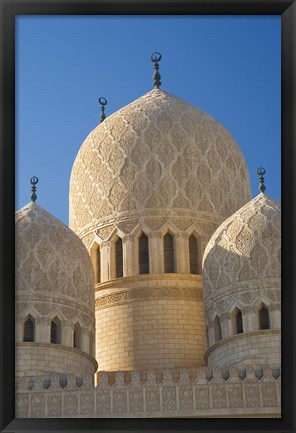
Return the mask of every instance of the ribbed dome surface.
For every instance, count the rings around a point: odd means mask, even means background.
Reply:
[[[94,283],[93,270],[90,258],[82,242],[72,231],[61,222],[35,203],[31,203],[16,212],[16,297],[18,301],[45,301],[44,305],[38,304],[40,309],[40,315],[46,315],[54,308],[54,304],[62,305],[63,313],[69,319],[82,311],[82,319],[87,327],[94,319]]]
[[[203,261],[203,268],[206,310],[213,306],[220,308],[221,313],[228,310],[230,305],[236,300],[243,305],[253,305],[259,297],[265,296],[272,302],[280,302],[281,251],[281,215],[280,204],[267,195],[261,193],[225,221],[214,233],[205,250]]]
[[[144,214],[160,214],[179,211],[185,216],[186,212],[203,213],[214,218],[226,218],[250,200],[249,176],[244,159],[236,143],[227,130],[211,117],[189,104],[159,89],[155,89],[108,117],[91,132],[82,145],[73,166],[70,183],[70,226],[75,232],[80,233],[95,225],[104,225],[122,219],[124,215],[139,217]]]

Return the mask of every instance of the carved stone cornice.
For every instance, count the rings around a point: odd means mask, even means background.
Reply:
[[[135,237],[132,235],[127,235],[125,236],[124,236],[122,240],[123,242],[123,244],[130,242],[132,242],[130,243],[134,242]]]
[[[231,314],[230,312],[226,312],[221,315],[221,320],[226,320],[231,319]]]
[[[104,248],[110,248],[111,246],[111,241],[105,241],[101,243],[100,247],[101,249]]]
[[[247,314],[251,314],[252,313],[256,314],[256,309],[257,309],[256,305],[252,306],[247,306],[242,308],[242,310],[241,310],[243,315]]]

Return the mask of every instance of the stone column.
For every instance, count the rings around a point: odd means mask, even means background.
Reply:
[[[244,332],[252,332],[258,330],[257,316],[256,311],[256,307],[247,306],[242,309],[243,323],[243,328]]]
[[[66,346],[73,347],[73,339],[74,325],[69,321],[63,321],[61,324],[61,344]]]
[[[163,273],[164,271],[164,253],[163,238],[161,234],[161,233],[156,232],[152,232],[149,237],[149,255],[150,269],[150,273],[153,274]]]
[[[24,334],[24,323],[22,319],[21,318],[17,318],[15,326],[15,342],[23,342]]]
[[[97,249],[93,247],[89,252],[91,259],[93,267],[95,278],[95,284],[99,283],[98,282],[97,267]]]
[[[281,308],[280,304],[273,304],[269,307],[269,311],[270,327],[272,329],[281,329]]]
[[[198,244],[200,247],[198,251],[198,259],[199,273],[202,274],[202,261],[204,253],[205,250],[208,243],[210,239],[210,237],[202,236],[204,237],[201,237],[198,243]]]
[[[223,339],[232,336],[233,332],[232,331],[232,327],[231,314],[228,312],[226,312],[221,315],[221,323],[222,337]]]
[[[135,275],[135,245],[135,240],[133,235],[128,235],[123,238],[123,275],[124,277],[129,276]]]
[[[111,279],[111,242],[107,241],[102,243],[100,247],[102,249],[100,250],[101,256],[101,282],[109,281],[107,280]]]
[[[214,322],[212,321],[211,320],[208,324],[208,331],[209,347],[210,347],[215,344],[215,339]]]
[[[51,322],[47,318],[41,317],[42,318],[37,318],[35,321],[35,341],[38,343],[50,343],[50,328]]]
[[[176,268],[176,272],[179,273],[184,273],[189,274],[190,272],[190,268],[189,247],[189,237],[187,233],[179,233],[175,235],[175,248]]]
[[[87,329],[83,328],[81,328],[81,350],[84,352],[89,353],[89,333]]]

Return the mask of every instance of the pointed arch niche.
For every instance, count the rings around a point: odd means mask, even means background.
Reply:
[[[271,329],[270,328],[270,322],[269,311],[268,307],[264,304],[262,303],[258,311],[258,318],[259,330]]]
[[[24,322],[24,328],[23,341],[26,342],[34,342],[35,340],[35,319],[30,315],[29,315]]]
[[[176,271],[175,249],[175,244],[174,235],[169,231],[167,231],[167,232],[163,237],[164,258],[164,272],[167,273],[175,273]]]
[[[189,237],[188,243],[189,249],[189,262],[190,274],[199,274],[199,246],[199,240],[195,233],[192,233]]]
[[[150,270],[149,263],[149,240],[147,235],[143,232],[141,232],[139,237],[138,238],[138,258],[139,270],[139,274],[149,274],[149,268]]]
[[[109,252],[108,256],[109,260],[109,279],[121,278],[126,275],[126,268],[125,270],[126,262],[125,252],[124,237],[124,233],[116,230],[108,241],[109,245]],[[107,258],[105,255],[105,259]]]
[[[56,316],[51,322],[50,335],[50,342],[53,344],[61,344],[61,323],[60,319]]]
[[[220,317],[218,316],[216,316],[213,322],[214,326],[214,334],[215,342],[222,340],[222,335],[221,324]]]
[[[95,242],[94,242],[90,250],[90,254],[93,266],[94,273],[95,279],[95,284],[99,284],[102,280],[101,275],[102,264],[101,263],[101,250],[100,245],[97,241]]]
[[[236,307],[231,314],[232,324],[233,331],[233,335],[235,335],[240,334],[244,332],[243,321],[242,311],[237,307]]]
[[[73,338],[73,346],[74,348],[81,349],[81,336],[82,332],[81,331],[81,327],[79,323],[77,322],[74,327]]]

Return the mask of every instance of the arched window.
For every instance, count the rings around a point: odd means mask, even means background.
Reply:
[[[61,343],[60,339],[61,335],[61,323],[60,321],[57,317],[53,319],[51,323],[51,335],[50,339],[51,343],[55,344],[59,344]]]
[[[263,306],[262,307],[259,312],[259,329],[262,330],[266,329],[270,329],[269,313],[267,308]]]
[[[24,328],[24,342],[34,342],[35,332],[35,325],[34,320],[30,317],[25,321]]]
[[[115,250],[116,268],[116,277],[118,278],[123,277],[123,250],[122,239],[120,238],[117,239],[115,246]]]
[[[73,347],[76,348],[81,349],[81,328],[79,324],[80,323],[76,323],[74,327],[73,343]]]
[[[174,267],[174,243],[173,236],[168,233],[164,236],[164,265],[165,273],[173,273],[175,272]]]
[[[221,340],[222,339],[222,335],[220,319],[217,315],[214,320],[214,328],[215,342],[217,342]]]
[[[189,247],[190,267],[190,273],[193,274],[198,274],[198,246],[196,237],[193,235],[192,234],[189,238]]]
[[[148,238],[145,234],[141,234],[143,235],[139,238],[139,273],[142,274],[148,274],[149,272],[149,255]]]
[[[243,325],[242,314],[240,310],[238,310],[236,314],[236,334],[244,333],[243,332]]]
[[[96,251],[96,283],[100,283],[101,281],[101,259],[100,248],[98,247]]]

